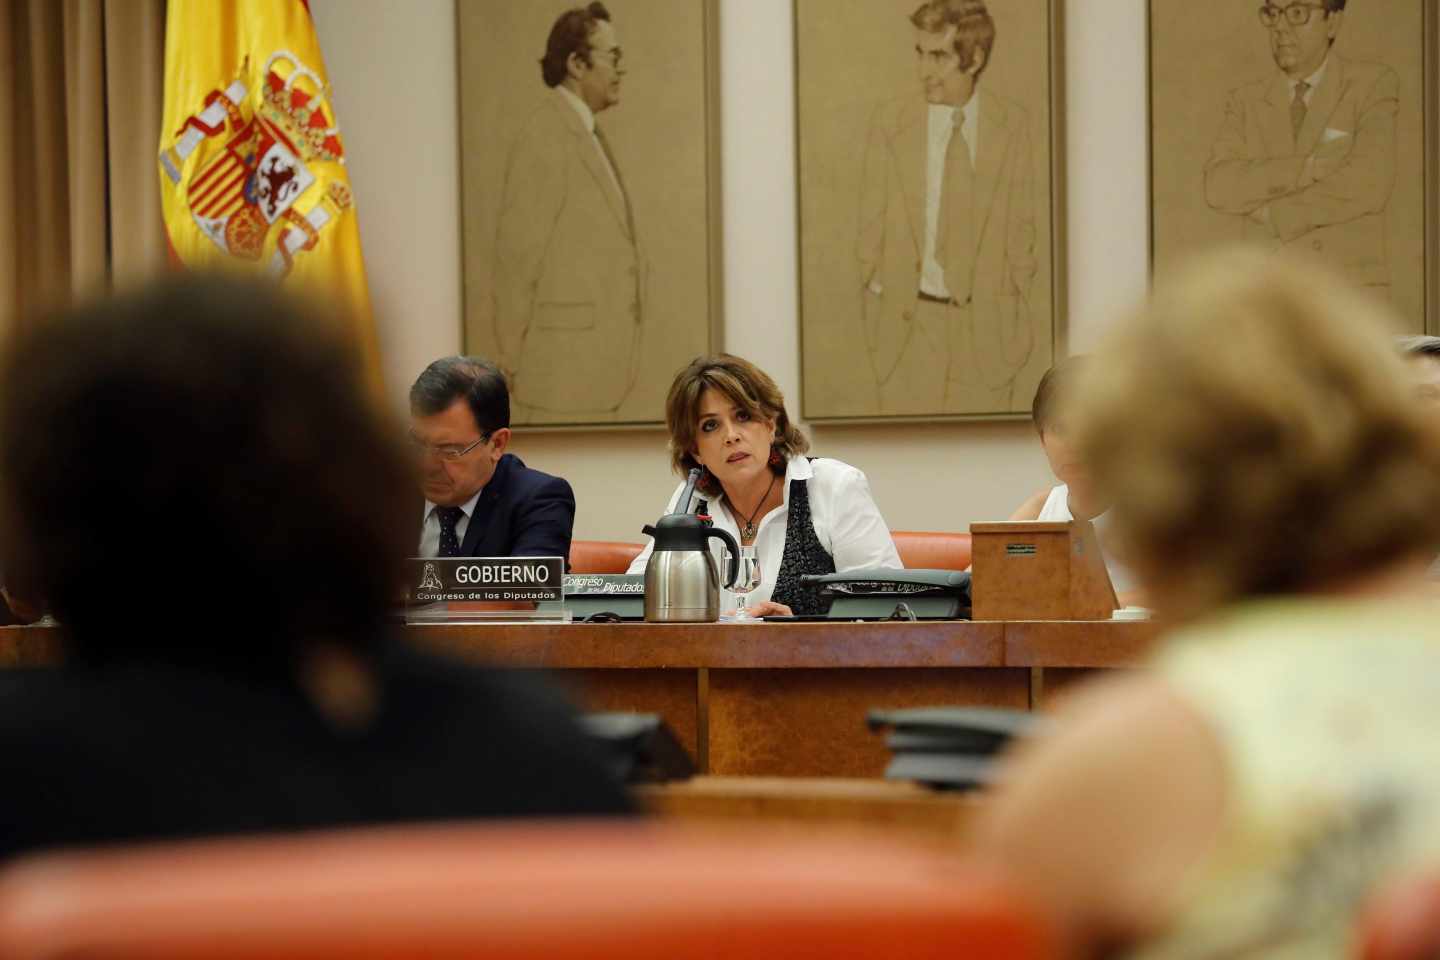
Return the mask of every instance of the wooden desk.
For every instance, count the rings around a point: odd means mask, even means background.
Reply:
[[[625,624],[432,625],[405,628],[407,638],[433,652],[483,664],[550,671],[588,709],[660,713],[705,774],[812,777],[879,777],[889,759],[882,738],[869,732],[864,721],[868,709],[970,704],[1023,710],[1032,706],[1032,669],[1060,681],[1075,669],[1137,665],[1157,631],[1150,622],[981,622],[736,624],[667,625]],[[54,628],[0,628],[0,666],[55,662],[59,650]]]
[[[686,781],[638,788],[637,795],[648,810],[664,818],[681,820],[761,822],[794,831],[802,831],[845,827],[875,831],[947,849],[958,849],[981,802],[975,793],[935,792],[914,784],[867,779],[702,776]]]

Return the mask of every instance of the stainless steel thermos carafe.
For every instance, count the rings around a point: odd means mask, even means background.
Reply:
[[[709,539],[722,539],[729,551],[725,588],[732,587],[737,577],[739,548],[734,538],[726,531],[714,528],[708,518],[688,512],[698,471],[693,471],[674,513],[661,517],[654,526],[646,525],[642,530],[654,539],[653,550],[645,569],[644,618],[650,622],[713,622],[719,619],[720,586],[714,559],[709,548]]]

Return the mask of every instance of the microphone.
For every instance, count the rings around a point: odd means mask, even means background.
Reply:
[[[680,514],[690,514],[694,494],[701,472],[700,468],[696,467],[689,471],[686,482],[676,506],[675,513]]]

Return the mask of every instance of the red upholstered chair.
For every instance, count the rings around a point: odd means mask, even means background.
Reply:
[[[1361,916],[1358,960],[1440,960],[1440,871],[1408,880],[1380,893]]]
[[[965,570],[971,565],[971,535],[967,533],[892,531],[892,539],[905,567],[913,569],[932,569]]]
[[[569,560],[572,573],[621,574],[626,572],[630,563],[643,550],[644,544],[614,541],[573,540],[571,546]]]
[[[673,958],[967,958],[971,960],[1028,960],[1048,956],[1043,926],[989,879],[951,859],[878,840],[632,824],[534,824],[406,827],[46,855],[0,869],[0,955],[10,960],[179,960],[397,960],[422,956],[433,960],[547,958],[554,960],[669,960]]]

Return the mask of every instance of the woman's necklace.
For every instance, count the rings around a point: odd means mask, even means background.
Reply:
[[[772,479],[764,494],[745,522],[742,528],[742,540],[753,540],[756,534],[755,518],[761,508],[768,498],[779,475],[772,472]]]

